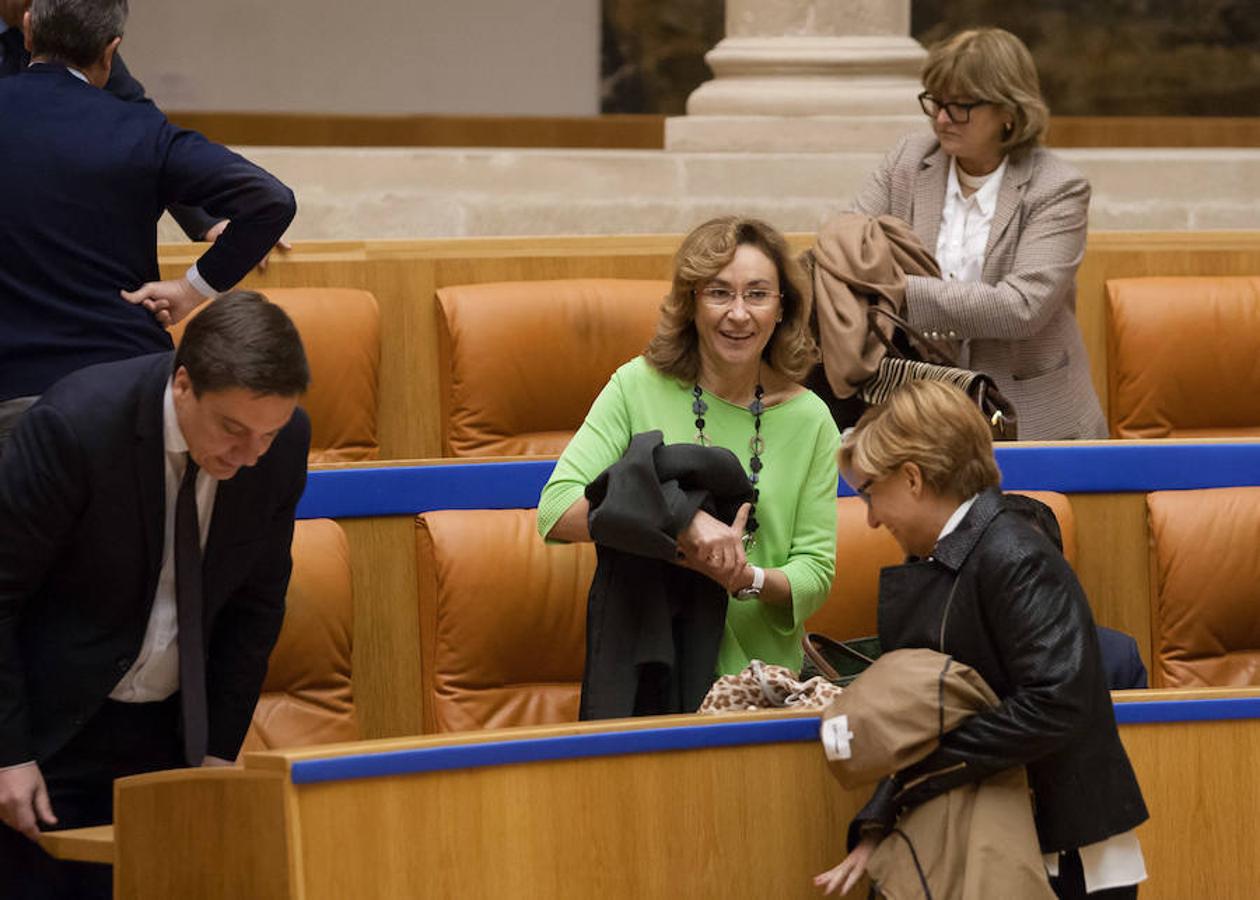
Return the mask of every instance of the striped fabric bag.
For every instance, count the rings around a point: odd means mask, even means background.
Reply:
[[[906,383],[919,380],[935,380],[955,385],[971,397],[989,421],[993,439],[997,441],[1017,440],[1018,426],[1016,413],[1013,406],[1001,393],[988,375],[975,371],[886,355],[880,362],[877,374],[862,385],[860,392],[861,399],[871,407],[884,403],[894,390]]]

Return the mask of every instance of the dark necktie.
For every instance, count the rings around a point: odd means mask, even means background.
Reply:
[[[20,28],[11,27],[0,34],[0,76],[14,75],[20,72],[23,66],[24,48],[23,34]]]
[[[189,456],[176,501],[174,541],[180,687],[185,754],[188,765],[201,766],[207,751],[207,710],[205,660],[203,633],[202,561],[195,489],[198,466]]]

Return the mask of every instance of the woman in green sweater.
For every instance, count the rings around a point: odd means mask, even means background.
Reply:
[[[824,402],[797,383],[818,359],[810,328],[810,301],[783,237],[769,225],[753,219],[726,217],[704,223],[686,237],[676,256],[672,290],[664,302],[656,334],[643,355],[621,366],[596,400],[543,491],[538,508],[538,532],[551,541],[590,541],[585,487],[624,454],[633,435],[654,430],[663,432],[665,444],[697,442],[729,448],[740,459],[758,491],[755,505],[743,507],[730,526],[701,510],[677,537],[680,563],[722,584],[731,595],[718,660],[718,674],[736,673],[754,658],[798,670],[804,621],[825,601],[834,574],[838,433]]]

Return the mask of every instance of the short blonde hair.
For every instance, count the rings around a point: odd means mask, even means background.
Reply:
[[[937,381],[914,381],[894,391],[884,404],[867,410],[843,443],[840,454],[840,466],[846,472],[859,470],[877,479],[888,476],[906,463],[915,463],[923,473],[925,483],[939,494],[965,499],[987,488],[999,486],[1001,477],[994,457],[989,424],[971,399],[956,386]]]
[[[686,236],[675,256],[671,291],[662,304],[656,332],[644,353],[648,362],[660,372],[687,382],[695,381],[699,371],[699,339],[695,325],[696,293],[732,261],[739,246],[750,245],[763,252],[776,267],[781,295],[782,321],[778,323],[762,355],[772,368],[793,381],[800,381],[817,362],[819,355],[810,325],[812,293],[804,289],[803,278],[783,236],[771,226],[757,219],[728,216],[713,219],[699,226]]]
[[[1012,116],[1013,126],[1008,135],[1004,135],[1001,145],[1004,154],[1020,153],[1041,143],[1048,126],[1049,111],[1041,95],[1038,74],[1030,52],[1020,38],[998,27],[963,31],[931,46],[922,74],[924,89],[937,96],[967,96],[1001,106]]]

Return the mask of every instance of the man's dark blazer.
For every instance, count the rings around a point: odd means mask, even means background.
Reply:
[[[163,398],[173,354],[158,354],[84,369],[55,384],[21,421],[0,462],[0,767],[33,759],[41,762],[64,745],[102,704],[141,650],[161,565],[165,500]],[[304,488],[309,436],[309,420],[299,409],[258,463],[219,483],[204,554],[203,580],[206,632],[209,755],[234,759],[247,729],[283,617],[295,507]]]
[[[1148,674],[1140,655],[1136,640],[1128,634],[1101,626],[1097,626],[1097,634],[1109,690],[1142,689],[1148,688]]]
[[[125,101],[152,104],[142,84],[132,76],[120,55],[115,53],[105,91]],[[21,73],[29,65],[30,57],[24,46],[20,28],[11,27],[5,32],[0,32],[0,40],[7,44],[6,50],[15,52],[6,52],[0,59],[0,78]],[[199,209],[172,203],[167,209],[190,239],[196,241],[202,240],[207,232],[218,220]]]
[[[171,349],[171,339],[146,309],[125,302],[118,294],[159,278],[156,226],[164,207],[176,201],[196,206],[233,223],[196,263],[201,276],[216,290],[230,289],[276,244],[296,212],[292,191],[264,171],[197,133],[173,127],[152,104],[125,102],[76,78],[65,66],[36,63],[19,76],[0,80],[0,145],[0,379],[0,399],[39,394],[60,377],[82,366]]]

